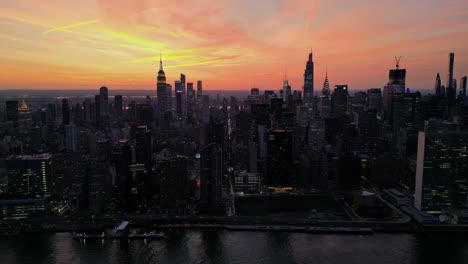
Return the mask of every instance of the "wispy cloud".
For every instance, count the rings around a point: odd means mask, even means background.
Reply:
[[[94,20],[90,20],[78,22],[72,24],[56,27],[43,32],[45,34],[58,31],[65,31],[69,29],[85,26],[95,24],[99,22],[98,18]]]

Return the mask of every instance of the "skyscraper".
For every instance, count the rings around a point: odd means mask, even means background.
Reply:
[[[328,97],[330,96],[330,87],[328,79],[328,73],[326,73],[325,79],[322,90],[322,95]]]
[[[346,116],[347,112],[348,89],[348,85],[336,85],[333,93],[331,96],[332,99],[331,102],[332,111],[335,116],[335,117],[342,118]]]
[[[304,101],[304,105],[307,106],[311,107],[313,102],[314,92],[314,65],[313,61],[312,52],[309,53],[308,61],[306,62],[306,66],[304,74],[304,97],[303,95]]]
[[[438,72],[437,74],[435,83],[434,92],[437,97],[443,97],[445,93],[443,90],[441,82],[440,74]]]
[[[109,113],[108,104],[108,88],[104,86],[103,85],[100,89],[99,100],[100,98],[100,105],[99,114],[102,120],[105,120],[107,116],[108,118]]]
[[[78,152],[79,148],[78,139],[78,130],[77,126],[73,124],[69,124],[64,126],[65,130],[65,147],[67,151],[74,152]]]
[[[216,206],[222,204],[222,186],[224,170],[223,153],[222,149],[219,145],[215,144],[211,144],[201,151],[200,156],[200,200],[205,203],[211,206]]]
[[[178,92],[177,90],[175,95],[176,99],[176,112],[178,120],[183,118],[183,93],[180,89]]]
[[[295,178],[293,170],[293,132],[286,130],[275,130],[267,133],[267,162],[266,183],[269,189],[273,191],[284,188],[288,190],[293,186]]]
[[[460,88],[462,95],[463,102],[465,102],[466,98],[467,81],[467,76],[465,76],[461,78],[460,84]]]
[[[291,96],[291,86],[290,86],[288,81],[286,78],[283,82],[283,101],[286,102],[288,97],[289,97],[290,94]]]
[[[132,186],[132,181],[130,167],[132,160],[131,150],[130,145],[128,140],[120,140],[117,145],[114,146],[113,153],[115,167],[117,187],[118,189],[118,198],[121,205],[124,210],[127,211],[130,209],[131,192]]]
[[[7,158],[5,162],[6,164],[8,179],[8,193],[15,195],[26,195],[47,196],[50,194],[51,182],[51,174],[52,154],[41,154],[39,155],[33,155],[11,156]]]
[[[201,98],[203,94],[202,87],[202,82],[203,81],[199,80],[197,82],[197,101],[201,101]]]
[[[157,81],[157,99],[159,111],[162,117],[163,113],[168,110],[168,103],[169,97],[168,99],[167,89],[166,78],[164,70],[163,71],[162,56],[160,59],[160,67],[158,72]]]
[[[396,61],[396,68],[389,71],[389,82],[385,85],[383,93],[383,105],[385,118],[391,122],[392,122],[392,112],[393,114],[392,105],[392,100],[394,95],[401,94],[405,93],[406,81],[406,69],[400,69],[399,64],[400,60],[398,58]]]
[[[432,213],[439,213],[444,209],[460,209],[467,205],[468,183],[468,133],[464,132],[452,131],[439,128],[433,131],[419,132],[416,171],[415,200],[415,208]],[[429,121],[429,127],[437,126]],[[443,121],[442,125],[451,125]]]
[[[370,110],[374,110],[378,112],[380,112],[382,107],[382,92],[380,88],[373,88],[368,90],[368,109]]]
[[[175,94],[177,94],[177,92],[182,92],[182,90],[181,81],[179,80],[175,80],[174,85],[175,89],[174,87],[175,91],[174,89]]]
[[[456,89],[454,86],[454,80],[453,76],[454,66],[454,53],[449,53],[449,59],[448,70],[446,88],[447,90],[448,104],[452,106],[456,98]]]
[[[121,118],[123,115],[123,99],[122,95],[116,95],[114,98],[115,115],[119,118]]]
[[[70,124],[70,109],[68,99],[64,98],[63,100],[62,98],[62,123],[63,125],[67,125]]]
[[[192,117],[194,116],[195,104],[195,95],[193,87],[193,83],[189,82],[188,84],[187,82],[187,96],[186,105],[187,113],[187,117]]]
[[[9,121],[13,122],[14,126],[17,127],[18,123],[18,101],[6,101],[6,115],[7,121]]]

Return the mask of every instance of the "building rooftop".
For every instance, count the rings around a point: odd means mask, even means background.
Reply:
[[[47,160],[51,158],[52,156],[52,154],[48,153],[44,153],[42,154],[24,155],[12,155],[7,158],[7,160]]]

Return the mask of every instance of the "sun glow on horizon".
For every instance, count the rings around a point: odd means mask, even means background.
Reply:
[[[248,89],[255,85],[262,89],[280,89],[285,71],[294,90],[302,89],[303,73],[309,50],[313,47],[315,66],[315,87],[321,87],[327,67],[330,83],[348,83],[352,90],[384,86],[389,68],[394,68],[394,55],[403,55],[402,68],[408,69],[408,86],[420,89],[432,87],[436,73],[446,74],[447,53],[455,52],[455,74],[457,78],[468,74],[468,18],[464,1],[451,1],[450,5],[434,0],[405,2],[401,0],[376,2],[368,0],[353,4],[336,1],[274,0],[267,3],[257,3],[247,0],[205,0],[201,3],[187,0],[103,0],[63,1],[43,0],[40,5],[35,5],[29,0],[7,0],[0,2],[0,41],[1,53],[0,89],[93,89],[105,83],[112,89],[154,89],[160,53],[162,52],[168,83],[173,83],[181,73],[186,74],[189,81],[203,80],[206,89]]]

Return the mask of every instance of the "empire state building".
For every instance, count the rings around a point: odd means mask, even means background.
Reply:
[[[166,78],[162,63],[162,58],[160,58],[160,67],[158,72],[157,81],[157,96],[158,108],[161,113],[165,113],[168,109],[169,103],[169,96],[166,82]]]

